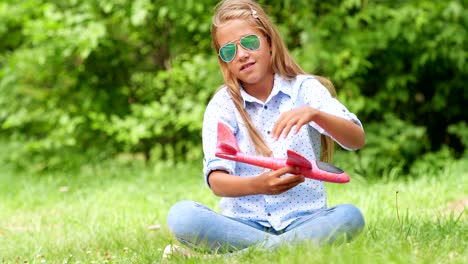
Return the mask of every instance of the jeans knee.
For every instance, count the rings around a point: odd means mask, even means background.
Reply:
[[[187,225],[190,221],[193,209],[197,204],[196,202],[192,201],[180,201],[173,205],[170,209],[167,216],[167,224],[169,228],[173,233],[177,227],[183,226]]]
[[[356,231],[359,231],[363,229],[365,225],[365,221],[362,212],[356,206],[349,204],[344,204],[339,206],[340,211],[342,211],[342,216],[349,220],[348,224]]]

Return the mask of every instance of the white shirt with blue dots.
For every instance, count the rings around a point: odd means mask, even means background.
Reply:
[[[267,100],[263,102],[248,94],[242,88],[241,95],[244,101],[244,106],[252,121],[263,136],[270,147],[274,157],[285,158],[288,148],[295,151],[307,158],[316,160],[320,158],[321,134],[330,135],[313,121],[307,126],[303,126],[296,135],[291,131],[286,139],[281,138],[275,141],[271,138],[270,133],[276,121],[282,113],[302,106],[308,105],[317,109],[352,121],[362,127],[361,121],[336,99],[332,97],[327,89],[312,76],[304,75],[299,75],[292,80],[286,80],[276,74],[274,78],[274,85],[270,95]],[[222,198],[220,203],[221,213],[227,216],[255,221],[266,227],[272,227],[277,231],[282,230],[298,218],[311,214],[317,209],[326,208],[326,196],[323,182],[306,178],[304,182],[282,194],[276,195],[253,195],[233,198],[229,197]],[[207,185],[209,173],[214,170],[224,170],[231,174],[241,177],[254,177],[264,172],[264,168],[215,157],[217,138],[217,124],[220,120],[230,126],[234,133],[242,152],[249,154],[256,155],[255,148],[249,138],[247,129],[226,87],[222,87],[211,99],[205,111],[202,136],[203,140],[204,166],[203,170]]]

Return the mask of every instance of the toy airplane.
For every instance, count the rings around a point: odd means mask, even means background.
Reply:
[[[296,167],[300,170],[300,174],[307,178],[329,182],[338,183],[347,183],[350,179],[348,175],[342,170],[337,167],[327,163],[315,160],[309,160],[297,153],[291,150],[287,150],[287,158],[279,158],[256,156],[242,153],[235,137],[229,126],[221,122],[218,122],[218,141],[215,156],[221,158],[227,159],[275,170],[281,168],[289,166]]]

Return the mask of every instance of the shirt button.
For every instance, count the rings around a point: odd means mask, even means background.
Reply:
[[[267,134],[270,134],[271,132],[272,131],[267,131]]]
[[[264,105],[263,108],[266,109],[268,108],[267,105]]]
[[[269,216],[271,216],[271,213],[266,214]]]

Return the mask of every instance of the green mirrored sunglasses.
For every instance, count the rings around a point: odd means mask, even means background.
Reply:
[[[237,50],[237,46],[235,42],[230,42],[223,46],[219,49],[219,55],[221,59],[225,62],[230,62],[235,58]],[[245,49],[249,51],[255,51],[259,49],[260,47],[260,38],[256,35],[248,35],[243,37],[239,40],[239,44]]]

